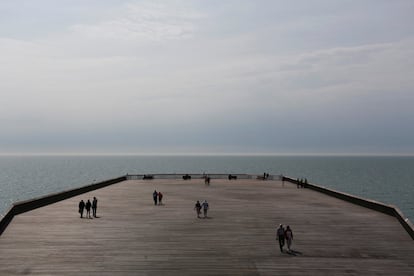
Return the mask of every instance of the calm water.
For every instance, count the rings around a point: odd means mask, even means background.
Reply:
[[[309,182],[394,205],[398,206],[409,219],[414,222],[414,157],[315,157],[233,156],[165,156],[91,157],[73,157],[0,157],[0,213],[5,213],[13,202],[28,199],[85,185],[97,181],[108,179],[127,174],[142,173],[242,173],[261,174],[265,172],[272,174],[282,174],[296,178],[307,178]]]

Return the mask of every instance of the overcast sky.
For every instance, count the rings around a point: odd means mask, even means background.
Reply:
[[[410,0],[350,0],[232,1],[214,0],[202,1],[36,0],[0,1],[0,153],[171,153],[194,153],[336,154],[414,154],[414,1]]]

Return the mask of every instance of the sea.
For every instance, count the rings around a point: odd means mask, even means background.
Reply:
[[[216,173],[233,174],[242,173],[262,175],[264,172],[275,175],[285,175],[293,178],[306,179],[311,183],[392,205],[397,206],[410,221],[414,221],[414,156],[240,156],[150,156],[0,156],[0,214],[4,215],[13,203],[83,186],[104,180],[128,174],[185,173]]]

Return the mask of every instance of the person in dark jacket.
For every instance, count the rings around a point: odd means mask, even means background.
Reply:
[[[162,205],[163,194],[160,192],[158,192],[158,204],[161,205]]]
[[[197,201],[194,208],[195,209],[197,214],[197,218],[200,218],[201,210],[202,207],[199,201],[197,199]]]
[[[97,216],[97,203],[98,201],[96,197],[94,197],[92,202],[92,206],[93,216],[94,217],[96,218]]]
[[[85,206],[85,204],[83,200],[82,199],[79,203],[79,208],[80,218],[83,218],[83,214]]]
[[[283,248],[285,243],[285,229],[284,229],[282,224],[280,224],[279,228],[277,230],[277,239],[279,242],[280,251],[283,252]]]
[[[155,190],[154,189],[153,195],[154,205],[157,205],[158,195],[157,191]]]
[[[90,210],[92,205],[89,199],[88,200],[85,206],[86,210],[86,217],[88,218],[92,218],[90,214]]]

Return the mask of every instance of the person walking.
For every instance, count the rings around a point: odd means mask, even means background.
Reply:
[[[161,205],[162,205],[162,201],[163,195],[161,192],[158,192],[158,204]]]
[[[207,218],[207,212],[209,208],[209,204],[208,204],[207,200],[205,200],[202,205],[203,209],[204,218]]]
[[[92,206],[93,216],[94,217],[96,218],[97,216],[97,203],[98,201],[96,197],[94,197],[92,202]]]
[[[293,238],[293,233],[289,225],[288,225],[285,231],[285,237],[288,249],[288,251],[291,251],[291,246]]]
[[[280,251],[283,252],[283,249],[285,241],[285,229],[284,229],[282,224],[281,223],[277,231],[277,238],[279,242]]]
[[[198,199],[197,201],[194,208],[196,210],[197,214],[197,218],[200,218],[201,210],[202,207]]]
[[[154,190],[153,195],[154,205],[157,205],[158,194],[156,190]]]
[[[83,200],[82,199],[79,203],[79,208],[80,218],[83,218],[83,214],[85,206],[85,204]]]
[[[88,200],[85,206],[86,210],[86,217],[88,218],[92,218],[90,214],[91,205],[92,205],[89,199]]]

